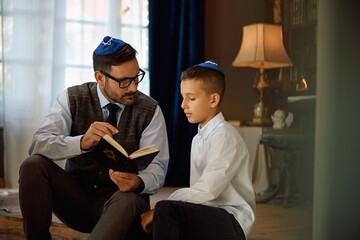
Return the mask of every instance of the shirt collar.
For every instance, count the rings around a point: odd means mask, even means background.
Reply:
[[[210,120],[204,127],[200,128],[200,124],[199,123],[198,130],[198,134],[201,138],[206,139],[210,134],[220,123],[224,121],[224,118],[222,113],[220,112]]]
[[[100,90],[98,83],[97,85],[97,92],[100,103],[101,108],[104,108],[106,105],[110,103],[110,101],[104,97],[104,96]],[[119,106],[122,109],[124,109],[125,106],[123,104],[116,102],[115,104]]]

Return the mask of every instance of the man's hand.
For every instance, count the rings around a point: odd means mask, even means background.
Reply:
[[[110,124],[106,122],[95,122],[93,123],[92,123],[80,142],[80,146],[82,150],[86,150],[98,144],[102,137],[106,134],[107,134],[112,137],[114,134],[118,133],[118,131],[115,127]]]
[[[118,187],[122,192],[135,191],[139,186],[140,185],[142,180],[136,174],[132,173],[128,173],[124,172],[114,171],[111,169],[109,171],[109,175],[111,179]]]
[[[141,225],[144,231],[147,233],[151,232],[152,228],[152,226],[151,224],[153,220],[154,209],[150,210],[141,214]]]

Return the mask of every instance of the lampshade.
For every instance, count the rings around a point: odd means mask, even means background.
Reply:
[[[250,67],[263,69],[267,69],[284,67],[288,67],[293,65],[285,50],[283,43],[282,36],[282,27],[278,25],[260,23],[256,24],[248,25],[243,27],[243,36],[241,46],[236,58],[235,59],[232,64],[232,66],[237,67]]]

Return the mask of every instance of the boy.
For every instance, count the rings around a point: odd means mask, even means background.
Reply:
[[[235,128],[225,121],[219,107],[224,94],[225,84],[225,75],[214,61],[207,61],[184,71],[181,76],[181,93],[183,100],[181,105],[190,123],[199,123],[198,134],[193,138],[191,152],[191,164],[190,187],[177,190],[167,200],[158,202],[154,209],[142,214],[142,226],[145,232],[153,231],[153,239],[246,239],[255,223],[255,196],[251,180],[251,169],[248,151],[243,140]]]

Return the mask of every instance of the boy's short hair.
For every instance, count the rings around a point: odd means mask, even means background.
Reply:
[[[194,67],[189,68],[182,72],[181,77],[181,81],[188,80],[186,79],[191,79],[202,82],[202,87],[204,91],[208,94],[218,93],[220,96],[220,104],[222,100],[224,95],[225,89],[225,78],[223,74],[218,71],[209,68],[199,67],[196,66]]]
[[[96,55],[94,50],[93,57],[93,67],[94,71],[106,71],[106,72],[110,70],[111,66],[116,66],[120,65],[120,64],[131,60],[136,57],[137,52],[130,44],[126,43],[125,44],[119,51],[106,55]]]

